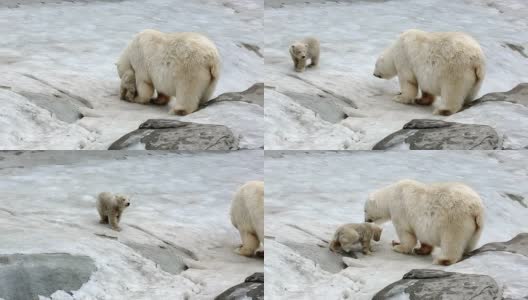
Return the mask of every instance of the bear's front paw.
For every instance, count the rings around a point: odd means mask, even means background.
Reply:
[[[413,104],[414,102],[414,98],[407,98],[400,94],[401,95],[397,95],[392,99],[396,102],[406,104]]]
[[[119,232],[122,231],[122,228],[118,227],[113,227],[112,229]]]
[[[410,254],[412,250],[412,247],[410,250],[405,247],[404,247],[401,245],[396,245],[392,247],[393,251],[400,253],[406,254]]]
[[[295,71],[298,72],[304,72],[305,70],[305,68],[296,68]]]

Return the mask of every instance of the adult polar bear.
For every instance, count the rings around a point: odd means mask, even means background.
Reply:
[[[155,89],[158,94],[158,103],[163,104],[169,103],[171,114],[184,115],[189,114],[197,110],[200,104],[209,100],[214,91],[220,75],[220,57],[217,49],[213,42],[201,34],[190,32],[166,33],[148,29],[137,34],[120,56],[117,67],[120,78],[130,78],[130,71],[134,72],[137,92],[137,96],[133,99],[127,99],[130,101],[144,104],[149,103]],[[169,96],[173,96],[169,102]],[[122,87],[127,85],[122,83]]]
[[[236,193],[231,205],[231,210],[230,212],[232,225],[239,230],[240,235],[242,242],[242,246],[235,251],[239,254],[246,256],[253,256],[260,245],[264,243],[264,182],[260,181],[249,181],[239,188]]]
[[[397,75],[400,84],[401,94],[395,97],[395,101],[407,104],[415,103],[425,105],[429,105],[434,102],[436,96],[441,96],[441,100],[434,103],[435,107],[434,114],[443,115],[448,115],[458,112],[464,104],[473,100],[479,91],[485,76],[485,59],[484,54],[477,41],[466,34],[458,32],[427,32],[414,29],[406,31],[400,35],[396,42],[386,49],[378,59],[375,67],[374,76],[385,79],[390,79]],[[418,92],[418,87],[422,92],[422,98],[416,99]]]
[[[473,250],[479,239],[483,228],[484,216],[484,208],[478,194],[468,186],[460,183],[435,183],[427,185],[413,180],[402,180],[393,184],[371,193],[365,205],[365,221],[380,223],[391,220],[401,242],[393,242],[393,250],[402,253],[411,253],[418,240],[421,244],[421,248],[414,249],[415,254],[426,255],[431,253],[435,245],[441,247],[441,255],[435,259],[434,264],[449,265],[455,263],[461,259],[463,254]]]

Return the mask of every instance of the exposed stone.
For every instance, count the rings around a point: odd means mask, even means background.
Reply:
[[[475,255],[485,252],[492,251],[504,251],[523,255],[528,257],[528,233],[520,233],[512,239],[508,241],[504,242],[495,242],[486,244],[479,248],[474,250],[463,258],[468,258]]]
[[[135,149],[156,150],[188,150],[192,151],[207,150],[238,150],[238,139],[228,127],[222,125],[204,124],[185,122],[167,119],[150,119],[139,126],[139,129],[127,134],[119,139],[110,146],[109,150]]]
[[[0,255],[0,298],[8,300],[39,300],[39,295],[48,297],[58,290],[63,290],[69,293],[78,289],[89,280],[91,275],[96,269],[92,259],[86,256],[76,256],[64,253],[50,253],[48,254],[20,254]]]
[[[502,92],[490,93],[483,96],[473,101],[465,107],[468,108],[485,102],[494,101],[502,101],[524,105],[524,106],[528,107],[528,83],[521,83],[511,90],[507,92]]]
[[[384,288],[373,297],[373,300],[396,299],[392,297],[407,295],[410,300],[429,299],[474,300],[497,300],[501,299],[501,291],[498,285],[494,279],[485,275],[455,273],[438,270],[419,269],[414,269],[404,275],[402,279]]]
[[[161,267],[160,268],[169,273],[176,275],[190,268],[185,264],[184,258],[193,259],[185,253],[185,252],[166,244],[160,245],[149,245],[129,242],[125,243],[125,244],[141,254],[144,258],[151,260]]]
[[[396,132],[384,138],[373,147],[373,150],[385,150],[397,148],[408,148],[411,150],[488,150],[501,149],[501,143],[497,132],[491,127],[486,125],[470,124],[465,124],[438,120],[422,119],[415,119],[404,125],[403,129]]]
[[[216,297],[215,296],[215,300],[237,300],[241,299],[264,300],[264,273],[260,272],[252,275],[246,278],[244,282],[228,289]]]
[[[256,83],[246,90],[242,92],[231,92],[222,94],[213,99],[212,99],[201,105],[201,109],[202,108],[221,102],[228,101],[238,101],[255,104],[259,105],[263,107],[264,103],[264,83]]]
[[[328,247],[320,247],[314,244],[299,243],[289,242],[284,242],[283,244],[294,250],[298,254],[312,261],[316,264],[322,269],[328,272],[335,273],[340,272],[345,266],[342,260],[342,256],[347,256],[357,258],[353,252],[348,253],[341,253],[341,255],[335,253],[330,251]]]

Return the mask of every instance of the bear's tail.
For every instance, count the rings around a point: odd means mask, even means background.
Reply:
[[[203,94],[200,102],[203,103],[207,102],[211,97],[213,94],[220,77],[220,62],[217,56],[210,64],[209,67],[210,76],[211,76],[209,85],[208,86],[205,90]]]
[[[485,77],[486,72],[485,65],[483,62],[478,64],[474,67],[475,78],[475,82],[468,95],[465,101],[466,104],[474,100],[476,97],[481,87]]]
[[[468,243],[464,252],[468,253],[473,250],[476,246],[480,238],[483,229],[484,223],[483,215],[483,211],[482,210],[476,215],[472,217],[474,217],[475,227],[475,231],[474,233],[468,242]]]

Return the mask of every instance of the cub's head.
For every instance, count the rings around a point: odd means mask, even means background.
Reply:
[[[126,195],[120,194],[116,194],[115,197],[116,202],[118,206],[124,209],[125,208],[129,206],[130,206],[130,197]]]
[[[296,42],[290,46],[290,53],[295,57],[299,59],[306,59],[307,57],[308,46],[306,44],[298,42]]]
[[[384,51],[381,56],[377,59],[374,72],[373,75],[376,77],[383,79],[390,79],[396,76],[397,75],[397,71],[391,53],[390,54],[391,49],[389,48]]]

